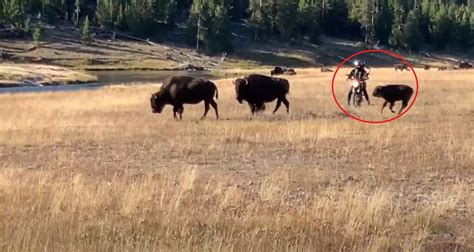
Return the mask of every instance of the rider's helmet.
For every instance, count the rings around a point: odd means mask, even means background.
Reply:
[[[354,63],[355,67],[359,68],[361,67],[365,67],[365,62],[362,60],[356,60]]]

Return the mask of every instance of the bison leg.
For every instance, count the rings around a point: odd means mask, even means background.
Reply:
[[[395,113],[394,109],[393,111],[394,103],[395,102],[391,102],[389,106],[390,111],[393,113]]]
[[[282,102],[281,99],[277,99],[277,103],[275,108],[273,112],[274,115],[276,112],[280,107]]]
[[[218,106],[216,102],[215,102],[212,98],[209,102],[211,106],[212,106],[215,111],[216,116],[216,120],[219,119],[218,108]]]
[[[290,109],[289,105],[290,107],[289,101],[285,98],[287,97],[283,97],[281,100],[285,106],[287,111],[287,114],[289,114],[289,109]]]
[[[203,116],[202,115],[201,120],[203,120],[206,116],[210,108],[209,103],[210,102],[206,101],[204,102],[205,108],[205,110]]]
[[[265,105],[262,101],[261,103],[256,103],[255,106],[255,113],[261,112],[262,114],[265,109]]]
[[[184,111],[184,108],[182,104],[181,104],[177,106],[177,111],[179,114],[179,120],[182,120],[182,115]]]
[[[403,100],[402,105],[400,109],[398,114],[400,114],[403,110],[404,109],[406,108],[408,104],[408,100]]]
[[[251,103],[248,103],[249,107],[251,111],[252,115],[254,115],[256,110],[255,105]]]
[[[379,113],[382,113],[384,108],[385,108],[388,102],[386,100],[383,104],[382,109],[381,107],[381,112]]]
[[[176,114],[179,110],[180,109],[176,106],[174,106],[173,109],[173,115],[175,120],[177,120],[178,119]]]

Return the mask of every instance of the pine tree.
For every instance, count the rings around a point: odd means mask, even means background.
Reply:
[[[277,29],[283,37],[289,37],[293,36],[296,28],[296,17],[298,16],[297,11],[298,3],[294,0],[277,0],[277,14],[275,18],[275,24]]]
[[[402,26],[404,21],[403,19],[404,13],[403,7],[400,4],[394,3],[393,10],[393,14],[394,20],[393,22],[391,34],[389,40],[389,44],[394,48],[400,48],[404,47],[403,38]]]
[[[83,24],[80,31],[81,35],[81,43],[85,44],[89,44],[91,42],[92,38],[91,31],[90,33],[90,28],[89,19],[87,15]]]
[[[378,41],[382,44],[388,44],[392,28],[393,22],[393,15],[389,7],[388,1],[386,0],[380,0],[380,9],[375,18],[375,36]]]
[[[370,44],[374,44],[375,34],[375,15],[377,10],[375,4],[375,0],[353,0],[352,5],[350,16],[352,20],[359,22],[364,31],[365,42]]]
[[[320,40],[321,31],[319,22],[318,21],[320,16],[321,8],[316,4],[317,2],[310,0],[299,0],[298,11],[297,28],[300,34],[308,36],[311,43],[318,44]]]
[[[231,35],[229,29],[229,19],[226,6],[223,4],[218,4],[218,3],[213,6],[214,7],[213,12],[213,18],[212,27],[209,27],[210,31],[208,38],[206,42],[208,51],[214,53],[232,51]]]
[[[152,0],[131,0],[130,4],[128,7],[126,17],[127,26],[132,33],[139,35],[147,35],[145,36],[152,35],[155,31],[155,23],[154,19],[155,15],[153,8],[153,4],[154,4]]]
[[[0,15],[2,17],[3,21],[4,24],[13,26],[15,28],[19,29],[24,21],[24,17],[25,11],[23,3],[19,0],[3,0],[2,7],[0,10],[3,12]]]
[[[434,8],[431,6],[435,6],[429,1],[431,0],[422,0],[421,5],[421,13],[419,19],[419,29],[423,37],[423,40],[428,44],[432,43],[431,42],[430,29],[431,25],[430,18],[431,12]]]
[[[452,24],[451,19],[448,14],[448,7],[445,5],[439,5],[436,11],[433,12],[430,19],[432,24],[432,28],[430,36],[431,36],[433,45],[438,49],[444,49],[449,42],[452,34]]]
[[[406,45],[408,49],[415,51],[419,51],[423,42],[423,37],[419,29],[419,22],[418,17],[416,12],[412,10],[413,11],[410,11],[406,19],[406,22],[403,29],[403,40]]]
[[[472,46],[473,42],[473,32],[471,28],[470,21],[471,12],[467,6],[463,6],[456,8],[455,13],[454,26],[452,39],[452,43],[456,45],[460,49],[468,48]]]
[[[35,28],[33,35],[33,39],[35,46],[39,48],[41,46],[41,42],[40,44],[43,34],[43,27],[41,21],[40,24],[39,22]]]
[[[204,48],[206,52],[214,53],[224,51],[232,51],[231,36],[229,26],[230,21],[227,13],[228,9],[224,2],[217,0],[195,0],[193,4],[190,16],[188,20],[187,38],[188,44],[194,44],[198,50]]]
[[[76,0],[75,3],[75,8],[74,12],[75,14],[74,25],[77,26],[79,22],[79,20],[81,9],[81,0]]]
[[[120,29],[125,29],[126,26],[125,21],[126,17],[125,16],[126,9],[125,11],[126,6],[122,4],[120,0],[100,0],[95,13],[98,23],[103,27],[107,29],[113,30]]]

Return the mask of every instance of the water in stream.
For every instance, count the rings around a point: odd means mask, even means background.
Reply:
[[[95,83],[85,84],[74,84],[50,86],[26,86],[22,87],[0,88],[0,93],[9,93],[32,92],[41,92],[64,91],[77,91],[86,89],[88,90],[97,89],[105,85],[124,85],[130,84],[130,85],[142,83],[160,83],[167,77],[171,75],[185,75],[205,78],[210,79],[216,79],[217,77],[206,71],[190,71],[192,72],[184,71],[90,71],[89,73],[97,76],[99,80]]]

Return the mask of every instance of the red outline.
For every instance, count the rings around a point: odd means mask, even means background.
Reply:
[[[351,55],[342,61],[335,71],[332,80],[332,95],[334,100],[337,105],[345,114],[354,119],[358,121],[367,123],[372,124],[379,124],[392,121],[402,116],[411,109],[415,102],[418,95],[418,84],[419,86],[418,79],[416,73],[410,63],[401,56],[393,52],[385,50],[365,50],[358,52]],[[343,108],[342,107],[337,100],[335,93],[334,86],[335,78],[339,69],[349,60],[354,57],[361,54],[367,53],[371,53],[371,52],[375,53],[379,52],[387,54],[397,58],[401,60],[410,67],[412,72],[415,77],[416,83],[416,91],[413,100],[409,106],[400,114],[390,119],[385,120],[381,121],[372,121],[366,120],[356,117],[352,115]]]

